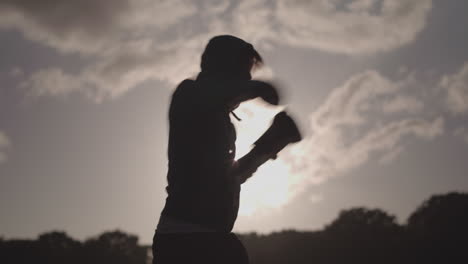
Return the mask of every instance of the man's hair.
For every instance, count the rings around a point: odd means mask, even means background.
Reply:
[[[245,71],[250,72],[251,68],[261,66],[263,62],[261,57],[251,44],[239,38],[229,35],[220,35],[212,38],[207,45],[202,55],[201,62],[201,68],[202,72],[206,72],[212,74],[224,75],[224,76],[244,74]]]

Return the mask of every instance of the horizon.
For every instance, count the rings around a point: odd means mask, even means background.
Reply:
[[[369,208],[357,206],[349,208],[342,209],[336,217],[329,223],[328,223],[320,229],[308,230],[290,229],[274,230],[268,233],[261,233],[254,231],[239,233],[238,234],[242,236],[247,236],[251,235],[260,236],[267,236],[289,232],[306,233],[313,233],[326,232],[342,215],[350,212],[363,210],[365,212],[372,213],[376,213],[380,212],[386,214],[386,217],[392,218],[395,224],[400,227],[404,227],[409,225],[410,217],[415,215],[419,211],[426,206],[428,202],[437,198],[445,198],[446,200],[445,206],[449,205],[447,197],[452,196],[457,196],[461,198],[459,202],[464,198],[468,197],[468,192],[463,193],[457,192],[449,192],[442,194],[434,194],[426,199],[416,208],[413,211],[406,221],[400,222],[396,219],[395,215],[390,212],[387,212],[379,208]],[[66,230],[51,230],[40,232],[36,238],[17,238],[13,237],[5,239],[3,236],[0,236],[0,241],[7,241],[30,240],[39,239],[41,235],[57,233],[64,233],[67,237],[80,242],[84,242],[95,239],[104,234],[108,233],[119,232],[131,236],[136,236],[139,241],[138,235],[124,231],[126,230],[118,229],[114,229],[110,230],[104,230],[97,234],[81,239],[76,239],[68,234]],[[138,243],[144,246],[151,246],[151,244],[144,244]],[[447,220],[455,220],[453,219],[447,218]],[[437,209],[441,208],[434,208]]]

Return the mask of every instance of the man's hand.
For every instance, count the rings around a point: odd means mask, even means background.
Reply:
[[[233,173],[240,181],[240,183],[244,183],[257,169],[259,167],[270,159],[276,159],[279,152],[289,144],[299,142],[302,138],[301,134],[293,119],[285,112],[281,112],[276,115],[272,124],[268,130],[254,143],[255,147],[247,154],[237,161],[233,169]]]
[[[265,82],[263,81],[254,80],[250,81],[258,96],[268,103],[274,105],[278,105],[280,100],[278,90],[275,86],[270,83]]]

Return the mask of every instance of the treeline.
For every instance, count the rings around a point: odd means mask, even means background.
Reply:
[[[404,225],[397,224],[395,216],[378,209],[354,208],[342,211],[336,219],[321,231],[309,232],[285,231],[262,236],[254,234],[242,235],[241,239],[248,250],[251,263],[258,264],[294,263],[298,264],[307,263],[321,264],[356,263],[365,264],[408,263],[468,263],[468,193],[449,193],[442,195],[436,195],[427,200],[412,213]]]
[[[140,264],[151,263],[151,257],[149,254],[149,246],[138,245],[138,237],[116,230],[117,231],[106,232],[98,236],[82,242],[73,239],[64,232],[59,232],[55,231],[42,234],[35,240],[4,240],[0,238],[0,263],[5,264],[35,263],[46,264],[110,264]]]
[[[343,210],[338,217],[322,230],[313,232],[284,231],[267,235],[247,234],[239,235],[247,249],[252,264],[301,263],[329,264],[342,263],[370,263],[374,264],[399,263],[468,263],[468,193],[452,193],[433,196],[416,209],[403,225],[397,224],[396,217],[379,209],[369,209],[360,207]],[[118,231],[111,231],[81,242],[68,237],[64,232],[51,232],[40,235],[36,240],[0,240],[0,263],[95,263],[136,264],[151,263],[150,245],[138,245],[138,237]]]

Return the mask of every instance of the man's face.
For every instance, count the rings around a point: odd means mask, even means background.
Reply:
[[[240,75],[243,76],[246,80],[250,80],[252,79],[251,72],[253,68],[253,63],[254,62],[250,61],[244,66],[243,72],[244,73]]]

